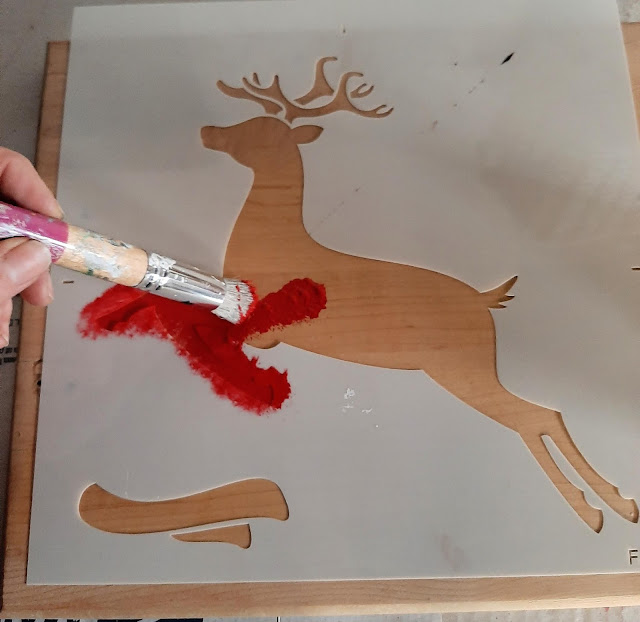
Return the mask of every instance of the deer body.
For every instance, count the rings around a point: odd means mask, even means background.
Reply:
[[[259,157],[262,168],[254,170],[253,186],[235,225],[226,251],[224,273],[241,275],[253,283],[260,297],[277,290],[288,281],[303,275],[327,285],[327,307],[313,323],[301,323],[273,332],[250,343],[257,345],[274,345],[279,341],[327,356],[369,365],[405,369],[424,369],[425,349],[436,352],[451,348],[452,333],[460,335],[459,347],[479,339],[493,340],[490,314],[482,295],[466,284],[443,274],[410,266],[346,255],[326,248],[309,236],[302,222],[303,179],[302,164],[298,145],[290,139],[290,144],[281,147],[279,157]],[[367,317],[368,329],[380,339],[363,338],[344,319]],[[461,314],[459,309],[476,306],[485,313],[474,314],[475,325],[471,324],[467,313]],[[262,118],[255,130],[268,131],[268,126],[282,123],[276,119]],[[256,231],[273,231],[276,222],[278,236],[269,236],[256,240]],[[389,360],[389,344],[397,350],[397,356]]]
[[[304,177],[299,145],[317,140],[323,129],[312,125],[293,127],[274,116],[261,116],[227,128],[208,126],[200,130],[204,146],[227,154],[254,172],[253,185],[232,232],[225,259],[225,276],[247,279],[254,284],[260,297],[280,289],[288,281],[306,276],[326,287],[327,307],[314,322],[293,325],[248,342],[259,347],[270,347],[280,342],[338,359],[386,368],[422,370],[451,393],[486,416],[518,433],[565,499],[591,528],[598,532],[602,526],[602,512],[588,504],[582,491],[573,485],[558,468],[541,437],[549,435],[568,461],[615,512],[635,523],[639,518],[635,501],[621,497],[616,487],[602,478],[583,457],[570,436],[559,413],[516,397],[500,384],[496,370],[495,329],[490,309],[503,307],[515,277],[490,292],[480,292],[456,279],[430,270],[347,255],[324,247],[311,238],[303,226],[302,210]],[[320,59],[316,68],[316,80],[310,92],[294,101],[304,105],[321,95],[334,94],[333,101],[318,108],[301,108],[283,96],[277,76],[270,87],[261,87],[254,73],[253,83],[243,79],[245,89],[235,89],[219,83],[220,89],[228,95],[259,102],[268,114],[277,114],[280,106],[287,122],[345,109],[372,118],[389,115],[379,107],[369,112],[357,109],[348,98],[361,97],[372,91],[363,85],[346,94],[346,85],[353,72],[343,75],[335,94],[324,77],[323,68],[328,59]]]

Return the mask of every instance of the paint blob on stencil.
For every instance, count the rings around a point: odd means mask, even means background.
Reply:
[[[251,315],[237,326],[219,318],[206,309],[193,305],[187,305],[138,290],[116,285],[83,308],[78,328],[82,336],[94,339],[112,334],[130,337],[151,336],[172,341],[177,354],[185,358],[193,371],[208,381],[214,392],[246,410],[260,414],[279,409],[292,392],[286,371],[279,371],[273,367],[263,368],[258,365],[258,358],[249,358],[241,348],[245,340],[252,336],[265,333],[273,329],[316,318],[326,306],[325,287],[308,279],[296,279],[258,301]]]

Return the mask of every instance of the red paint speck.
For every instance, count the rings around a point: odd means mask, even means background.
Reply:
[[[280,408],[291,392],[286,371],[281,372],[273,367],[259,368],[257,358],[250,358],[242,351],[242,344],[249,337],[298,322],[316,318],[326,305],[325,287],[308,279],[297,279],[288,283],[281,289],[257,301],[249,316],[240,325],[234,325],[195,305],[187,305],[127,287],[116,285],[82,309],[78,329],[83,336],[94,339],[114,334],[130,337],[149,335],[172,342],[178,354],[186,359],[192,370],[207,380],[217,394],[228,399],[238,406],[259,414]]]

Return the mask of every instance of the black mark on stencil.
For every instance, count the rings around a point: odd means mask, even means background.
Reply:
[[[76,282],[73,280],[63,280],[62,283],[65,284],[73,284]]]
[[[469,89],[467,93],[470,95],[471,94],[478,88],[478,86],[485,83],[485,78],[482,78],[477,84],[470,89]]]
[[[515,53],[516,52],[512,52],[504,58],[504,59],[501,63],[501,65],[503,65],[510,61],[514,55]]]
[[[629,563],[630,565],[634,565],[634,561],[637,562],[638,560],[638,553],[639,553],[638,549],[630,549],[628,550],[629,558]]]

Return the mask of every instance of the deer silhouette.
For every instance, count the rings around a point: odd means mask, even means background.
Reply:
[[[316,125],[292,125],[299,119],[317,118],[341,111],[372,119],[385,118],[394,110],[385,105],[364,111],[353,102],[369,95],[374,87],[363,83],[349,90],[348,83],[364,74],[351,71],[342,74],[334,90],[325,76],[325,63],[338,60],[328,56],[317,61],[312,89],[293,101],[284,95],[277,74],[269,86],[262,86],[257,75],[243,79],[239,89],[218,81],[216,86],[228,97],[253,101],[262,107],[265,114],[229,127],[205,126],[200,129],[203,147],[227,154],[254,172],[253,184],[231,234],[225,257],[224,276],[248,279],[255,285],[259,297],[278,290],[288,281],[303,276],[326,286],[327,308],[312,322],[280,328],[246,341],[255,347],[268,348],[280,342],[337,359],[384,368],[422,370],[449,392],[489,418],[516,432],[568,503],[588,526],[598,533],[603,526],[603,513],[586,502],[584,493],[566,478],[549,452],[542,437],[547,436],[592,489],[619,515],[632,522],[639,520],[636,501],[622,497],[617,488],[597,473],[576,447],[559,412],[529,402],[509,392],[497,379],[495,329],[490,309],[503,308],[516,276],[490,291],[480,292],[455,278],[427,269],[347,255],[322,246],[309,235],[303,224],[303,168],[299,145],[314,142],[324,130]]]

